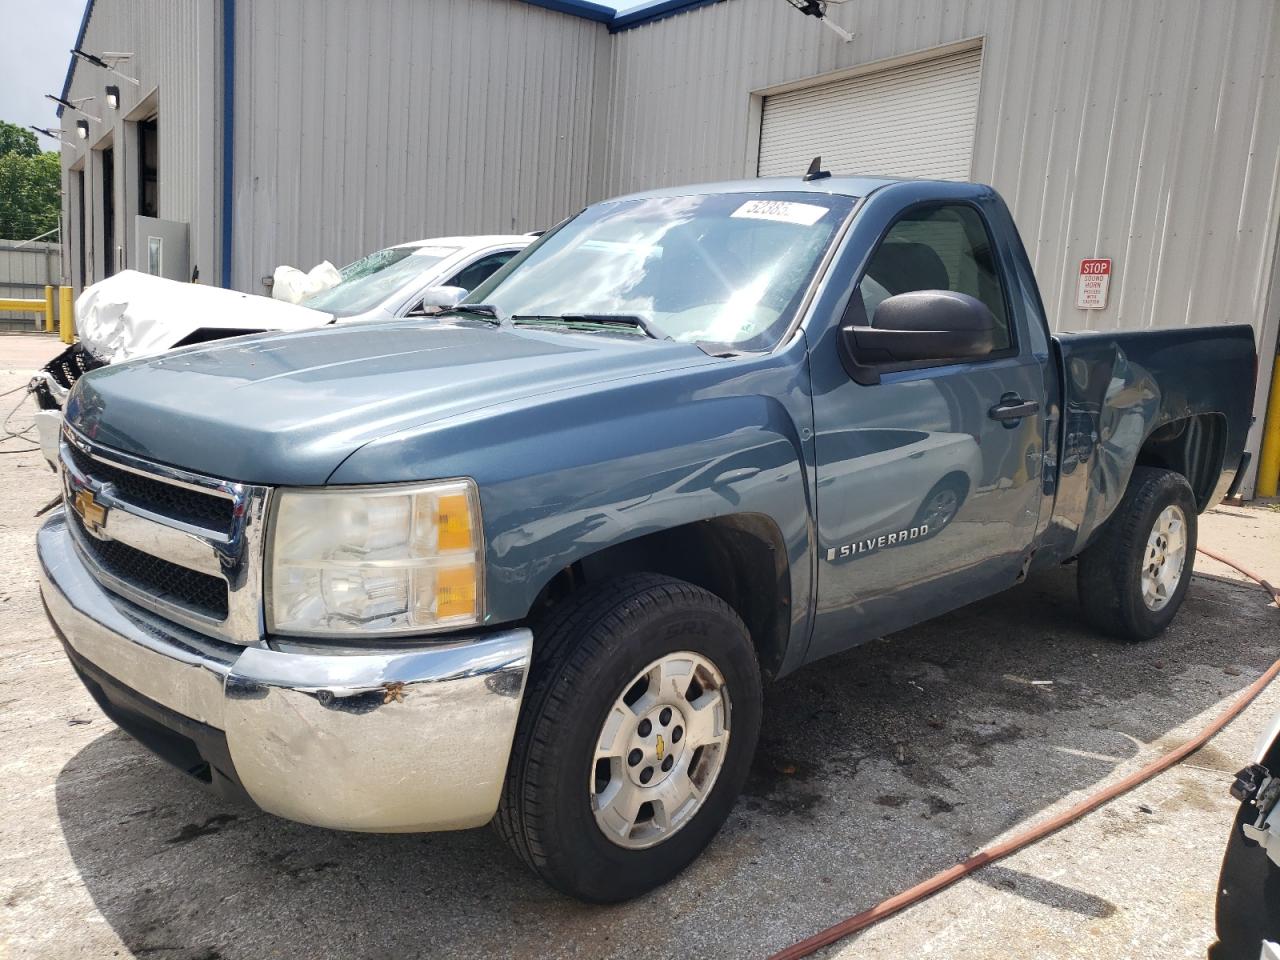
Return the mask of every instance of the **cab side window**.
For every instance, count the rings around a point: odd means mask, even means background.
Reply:
[[[854,324],[875,326],[875,310],[883,300],[898,294],[923,290],[948,290],[973,296],[989,308],[997,321],[994,349],[999,352],[1012,346],[1006,301],[989,234],[978,211],[967,204],[941,204],[913,209],[893,225],[874,254],[850,306],[855,313],[865,311],[865,318],[854,316]]]
[[[463,288],[469,292],[477,287],[513,257],[517,251],[509,250],[485,256],[465,267],[448,280],[443,285]]]

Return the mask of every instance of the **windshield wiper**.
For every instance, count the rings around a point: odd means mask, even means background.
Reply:
[[[599,327],[631,327],[641,331],[650,338],[669,341],[671,338],[642,316],[622,314],[584,314],[543,315],[518,315],[511,318],[514,324],[526,323],[533,324],[542,323],[568,326]]]
[[[497,313],[497,309],[494,305],[481,303],[479,304],[458,304],[448,310],[449,313],[460,313],[475,316],[494,323],[494,325],[501,325],[501,319]]]

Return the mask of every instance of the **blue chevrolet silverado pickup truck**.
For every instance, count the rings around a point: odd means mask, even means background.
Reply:
[[[837,177],[816,174],[659,190],[594,204],[548,232],[444,317],[241,338],[102,369],[81,378],[68,398],[60,452],[64,505],[38,533],[43,599],[70,661],[106,714],[158,754],[218,790],[286,818],[337,829],[396,832],[473,828],[491,821],[529,867],[563,892],[600,903],[632,897],[666,881],[694,859],[720,828],[745,781],[761,724],[762,685],[806,664],[1016,585],[1032,570],[1076,560],[1083,615],[1121,642],[1151,639],[1174,618],[1191,579],[1198,515],[1223,496],[1240,470],[1256,375],[1252,329],[1222,324],[1157,331],[1051,336],[1030,264],[1006,206],[991,188],[961,183]]]

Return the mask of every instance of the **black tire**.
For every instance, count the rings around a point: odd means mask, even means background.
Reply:
[[[762,707],[761,679],[754,649],[743,622],[724,601],[703,589],[670,577],[639,573],[588,587],[561,602],[536,632],[533,661],[495,827],[520,858],[552,887],[587,902],[608,903],[634,898],[670,880],[696,858],[722,826],[746,780],[758,737]],[[659,657],[687,650],[709,659],[723,676],[730,703],[729,735],[722,766],[706,798],[689,820],[666,839],[644,849],[629,849],[612,842],[596,823],[589,792],[592,760],[606,715],[636,676]]]
[[[1094,541],[1080,554],[1077,573],[1079,599],[1087,620],[1100,631],[1120,641],[1133,642],[1151,639],[1167,628],[1181,606],[1192,577],[1197,539],[1197,511],[1192,491],[1184,476],[1169,470],[1146,467],[1136,467],[1121,501]],[[1153,609],[1143,600],[1142,577],[1150,535],[1158,517],[1169,506],[1179,507],[1185,520],[1185,558],[1178,583],[1161,609]]]

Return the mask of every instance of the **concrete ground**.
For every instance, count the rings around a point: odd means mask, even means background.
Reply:
[[[1037,577],[1020,588],[803,670],[770,690],[755,775],[725,829],[698,863],[667,887],[626,906],[589,907],[561,898],[528,874],[490,830],[408,837],[340,834],[297,825],[218,801],[158,761],[105,720],[72,674],[41,612],[33,567],[34,510],[56,492],[55,480],[36,454],[0,455],[0,901],[0,960],[23,957],[143,957],[167,960],[256,960],[268,957],[760,957],[854,913],[1114,780],[1195,732],[1280,654],[1280,610],[1234,572],[1201,557],[1186,604],[1168,634],[1149,644],[1122,647],[1090,633],[1077,617],[1073,568]],[[1036,846],[825,953],[824,957],[1203,957],[1211,941],[1218,872],[1236,808],[1226,789],[1266,720],[1280,708],[1278,685],[1190,761]],[[1216,508],[1201,519],[1201,540],[1280,582],[1280,511],[1266,505]],[[57,344],[0,336],[0,392],[11,388]]]

